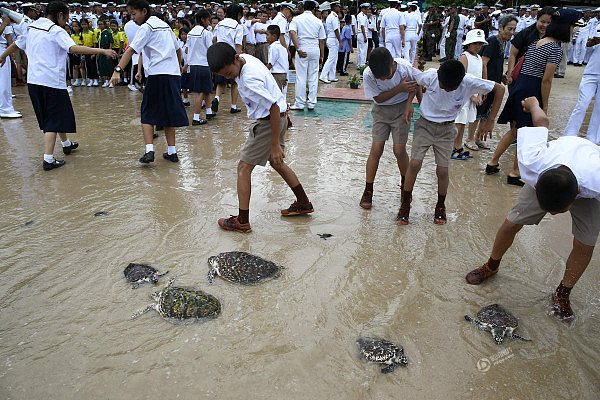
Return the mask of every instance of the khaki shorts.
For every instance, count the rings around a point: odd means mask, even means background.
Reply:
[[[245,53],[251,55],[251,56],[255,56],[256,52],[256,48],[255,44],[251,44],[247,43],[245,49]]]
[[[391,132],[393,143],[396,144],[406,144],[410,127],[402,119],[406,104],[406,100],[404,102],[392,105],[380,105],[374,104],[371,112],[373,119],[372,134],[373,142],[383,142],[387,141]]]
[[[279,89],[283,91],[283,85],[287,79],[287,74],[283,73],[274,73],[272,74],[279,88]]]
[[[589,246],[595,246],[600,230],[600,203],[597,199],[581,198],[576,199],[569,210],[572,218],[572,233],[577,240],[582,243]],[[547,212],[540,208],[535,189],[527,184],[521,189],[516,203],[507,216],[507,220],[518,225],[537,225],[543,218]]]
[[[442,167],[448,167],[453,147],[453,142],[457,134],[454,123],[445,124],[432,122],[421,117],[415,122],[411,154],[411,159],[423,160],[428,150],[432,145],[434,152],[436,165]]]
[[[18,50],[12,54],[14,63],[17,64],[26,64],[27,62],[27,57],[24,51],[22,50]]]
[[[250,127],[250,131],[248,137],[239,154],[240,160],[248,164],[265,166],[270,157],[272,140],[271,124],[270,120],[258,120]],[[288,123],[285,115],[281,117],[280,126],[280,144],[283,151],[285,147],[284,142]]]

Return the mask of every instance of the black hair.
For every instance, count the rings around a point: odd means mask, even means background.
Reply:
[[[544,7],[539,10],[538,11],[537,17],[538,21],[543,15],[548,15],[552,16],[555,12],[555,10],[554,8],[550,6],[545,6],[547,7]]]
[[[535,188],[538,201],[541,208],[546,211],[551,212],[559,212],[565,210],[569,205],[573,203],[579,191],[578,183],[576,178],[570,170],[559,168],[552,168],[542,173],[539,177]]]
[[[267,31],[272,34],[279,38],[281,34],[281,31],[279,26],[274,24],[273,25],[269,25],[267,28]]]
[[[52,22],[57,23],[58,14],[63,13],[68,18],[69,11],[68,6],[64,2],[60,1],[53,1],[47,5],[45,14],[48,19],[52,20]]]
[[[151,11],[149,2],[146,0],[129,0],[127,4],[127,6],[131,8],[139,11],[146,10],[146,21],[151,15]]]
[[[219,21],[221,20],[214,14],[212,15],[211,16],[211,23],[213,19],[217,19]]]
[[[350,24],[352,21],[352,16],[348,14],[344,17],[344,21],[346,24]]]
[[[571,35],[570,24],[566,22],[558,22],[553,18],[552,22],[547,26],[544,38],[545,37],[551,37],[560,41],[560,42],[567,43],[571,41]]]
[[[316,5],[314,1],[307,1],[303,3],[303,9],[307,11],[312,11],[316,9]]]
[[[383,47],[379,47],[372,50],[369,57],[369,66],[375,78],[379,79],[390,75],[393,65],[393,58],[390,52],[387,48]]]
[[[109,25],[113,24],[117,24],[115,25],[119,26],[118,21],[115,19],[110,19],[109,21]]]
[[[450,90],[454,90],[458,88],[462,81],[465,75],[465,70],[464,66],[461,62],[457,60],[452,59],[446,61],[441,64],[438,70],[438,79],[441,84],[445,89]]]
[[[233,5],[228,6],[226,10],[225,15],[227,18],[230,18],[236,21],[239,21],[240,15],[244,14],[243,13],[243,9],[240,6],[236,4],[231,4]]]
[[[210,46],[207,51],[207,60],[209,64],[210,68],[212,72],[216,73],[221,70],[225,67],[234,63],[235,60],[236,50],[228,44],[224,42],[219,42]]]
[[[181,39],[181,34],[183,33],[187,33],[185,34],[189,33],[190,30],[186,27],[182,27],[178,32],[178,38]]]
[[[167,22],[170,26],[172,25],[168,22],[168,18],[166,18],[164,14],[156,11],[152,11],[149,15],[148,13],[147,16],[146,21],[150,16],[154,16],[165,22]]]
[[[205,9],[200,9],[202,10],[197,11],[195,15],[195,20],[196,24],[200,24],[202,19],[207,18],[210,20],[211,15],[210,15],[209,11]]]

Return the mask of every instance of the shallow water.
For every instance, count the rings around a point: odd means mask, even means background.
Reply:
[[[431,224],[436,191],[433,157],[429,153],[415,187],[411,225],[399,228],[393,222],[399,205],[399,176],[389,143],[376,178],[373,210],[366,211],[357,206],[364,186],[364,168],[372,138],[364,128],[370,105],[360,105],[349,117],[295,116],[288,136],[286,159],[298,175],[317,210],[312,216],[285,219],[278,212],[293,200],[292,193],[272,169],[259,167],[254,171],[251,210],[252,234],[242,235],[219,230],[215,220],[237,212],[236,175],[237,154],[251,122],[243,114],[229,115],[226,94],[218,118],[205,126],[177,130],[179,165],[160,159],[148,167],[137,163],[144,150],[138,119],[141,95],[124,89],[75,88],[74,104],[79,133],[71,138],[82,144],[58,171],[41,172],[42,139],[24,88],[16,88],[15,107],[26,115],[22,120],[0,121],[1,214],[0,223],[0,397],[13,399],[156,398],[289,398],[300,399],[466,398],[598,398],[600,394],[600,338],[598,253],[572,293],[577,322],[569,328],[548,315],[549,296],[561,278],[572,240],[568,215],[549,216],[537,227],[525,227],[503,260],[501,272],[482,287],[466,285],[463,275],[486,260],[496,232],[515,199],[519,189],[505,185],[505,175],[512,162],[513,146],[501,160],[502,173],[492,177],[481,173],[492,152],[478,152],[473,160],[451,163],[451,183],[447,204],[450,222],[444,227]],[[146,262],[176,278],[177,284],[199,288],[221,299],[223,311],[218,319],[195,323],[170,323],[152,312],[131,321],[130,315],[150,303],[149,295],[167,282],[132,290],[121,274],[128,262]],[[208,257],[223,251],[248,251],[287,266],[281,278],[245,288],[217,279],[213,285],[207,284]],[[507,341],[499,346],[463,318],[496,301],[520,318],[518,332],[533,342]],[[404,346],[410,364],[387,375],[380,374],[378,366],[361,360],[354,340],[360,335],[383,336]],[[550,107],[552,136],[559,136],[575,103],[582,70],[569,67],[567,80],[555,80]],[[162,133],[156,148],[157,156],[167,149]],[[325,241],[317,234],[333,234]]]

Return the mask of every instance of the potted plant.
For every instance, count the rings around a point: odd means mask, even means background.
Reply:
[[[358,89],[360,85],[360,80],[361,82],[360,76],[357,74],[353,74],[349,79],[350,88],[354,89]]]
[[[418,66],[417,67],[420,71],[424,71],[426,62],[425,63],[424,56],[424,50],[423,46],[424,46],[422,39],[417,42],[417,53],[418,57],[417,58],[418,62]]]
[[[367,65],[362,65],[364,66],[357,67],[357,69],[361,76],[363,75],[364,71],[367,67]]]

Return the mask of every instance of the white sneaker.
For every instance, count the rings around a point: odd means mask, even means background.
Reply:
[[[107,81],[101,86],[104,88],[108,87],[109,85],[108,81]]]
[[[67,91],[69,95],[73,95],[73,90],[71,86],[67,86]]]
[[[0,114],[0,118],[22,118],[22,115],[18,112],[14,111],[16,112],[10,113],[6,113]]]
[[[74,80],[72,82],[72,86],[75,87],[79,86],[79,79]]]
[[[88,82],[86,86],[88,87],[92,87],[93,86],[93,82],[92,80],[88,80]]]
[[[92,86],[99,86],[99,84],[98,80],[93,80],[93,82]]]
[[[336,78],[333,79],[331,79],[330,82],[337,82],[340,80]]]
[[[290,110],[304,110],[304,106],[300,106],[296,104],[295,104],[290,107]]]
[[[109,83],[108,88],[114,88],[114,84],[113,83]]]
[[[135,85],[131,84],[128,85],[129,90],[133,91],[137,91],[137,87],[136,89]]]
[[[320,81],[326,84],[332,83],[328,80],[326,79],[319,78],[319,82]]]

